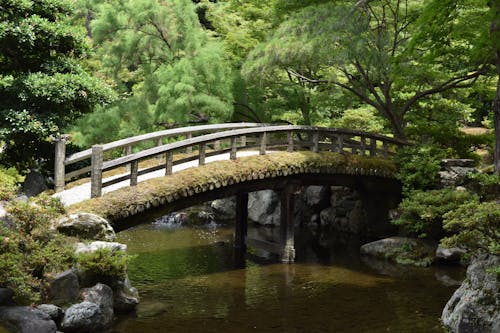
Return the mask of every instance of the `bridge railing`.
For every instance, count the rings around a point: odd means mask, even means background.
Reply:
[[[103,161],[104,145],[94,145],[91,150],[92,163],[91,168],[91,197],[98,197],[102,195],[102,188],[130,179],[130,186],[137,185],[139,176],[157,170],[165,169],[165,175],[172,175],[172,166],[190,160],[197,159],[199,165],[204,165],[208,156],[229,152],[229,158],[232,160],[236,159],[238,150],[257,149],[262,156],[270,150],[284,149],[289,152],[306,149],[314,152],[325,151],[356,154],[364,156],[377,156],[388,157],[394,153],[397,146],[404,145],[403,141],[380,135],[349,130],[303,126],[285,125],[278,125],[236,129],[203,135],[161,145],[107,161]],[[130,164],[129,172],[123,175],[115,177],[103,183],[103,172],[121,167]],[[163,164],[139,170],[139,162],[159,156],[165,157]],[[174,161],[174,151],[197,148],[197,155]],[[208,151],[207,147],[216,141],[220,144],[212,144],[213,150]],[[256,140],[247,140],[254,137]]]
[[[219,124],[192,126],[172,129],[159,131],[132,137],[100,145],[103,154],[115,150],[122,149],[122,155],[129,155],[133,153],[133,148],[142,143],[147,142],[153,142],[158,146],[162,146],[166,138],[183,137],[189,139],[197,135],[213,132],[232,129],[247,128],[262,126],[262,123],[227,123],[223,124]],[[55,179],[55,191],[58,192],[64,190],[66,181],[70,180],[87,173],[93,170],[92,165],[95,164],[93,150],[93,148],[87,149],[66,157],[66,144],[69,139],[69,135],[62,135],[54,139],[55,145],[55,165],[54,169]],[[91,165],[66,173],[67,166],[90,159]],[[191,147],[186,147],[186,153],[192,153]],[[214,142],[214,148],[217,148],[219,142]]]

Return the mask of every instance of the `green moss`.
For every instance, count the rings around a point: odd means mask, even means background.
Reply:
[[[230,180],[234,182],[238,179],[251,179],[253,175],[278,173],[284,170],[293,170],[296,174],[301,170],[316,170],[322,172],[330,172],[347,173],[357,169],[360,174],[368,174],[368,170],[377,170],[377,174],[383,174],[390,177],[397,169],[391,161],[378,158],[365,157],[354,155],[325,152],[320,153],[304,152],[287,153],[283,152],[277,152],[272,154],[259,156],[243,157],[233,161],[222,161],[208,164],[202,167],[192,168],[178,172],[173,175],[148,180],[140,183],[134,187],[123,188],[107,194],[102,197],[87,200],[68,207],[70,213],[82,211],[95,213],[111,220],[125,210],[138,205],[144,205],[160,198],[182,196],[187,191],[193,191],[226,183]]]

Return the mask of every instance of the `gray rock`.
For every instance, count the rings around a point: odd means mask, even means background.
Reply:
[[[445,159],[441,160],[441,167],[474,167],[476,162],[472,159]]]
[[[97,215],[88,213],[78,213],[76,214],[72,214],[59,220],[56,227],[59,232],[68,235],[86,239],[106,241],[113,241],[116,237],[115,233],[109,222],[105,219]]]
[[[499,282],[495,272],[488,272],[489,268],[499,267],[500,263],[500,257],[491,255],[477,258],[471,263],[467,270],[467,277],[460,287],[454,293],[444,308],[441,318],[442,322],[451,332],[458,333],[495,333],[500,332],[500,301]]]
[[[22,186],[22,190],[25,195],[29,197],[35,196],[47,190],[48,188],[45,181],[45,177],[38,171],[32,169],[25,178]]]
[[[220,221],[234,220],[236,217],[236,200],[234,196],[229,198],[219,199],[212,201],[211,206],[215,216],[215,220]]]
[[[106,327],[104,323],[106,319],[99,305],[91,302],[84,301],[73,305],[66,310],[65,315],[61,323],[61,328],[64,332],[75,333],[82,333],[97,332],[102,330]]]
[[[115,288],[114,293],[114,308],[116,312],[120,312],[124,313],[134,311],[139,302],[139,295],[137,289],[131,286],[131,285],[127,275],[122,281],[118,281]]]
[[[51,304],[42,304],[37,306],[37,310],[38,310],[48,315],[54,322],[59,323],[63,317],[64,313],[64,311],[59,307],[55,305]]]
[[[71,269],[58,274],[53,279],[49,279],[48,298],[53,304],[60,305],[65,305],[77,301],[79,297],[79,283],[77,274]]]
[[[107,248],[111,250],[113,252],[120,251],[126,251],[127,247],[125,244],[114,242],[94,241],[89,244],[81,243],[77,243],[76,245],[75,254],[88,253],[94,252],[98,250],[99,249]]]
[[[314,209],[322,209],[327,207],[329,202],[330,197],[329,188],[324,186],[308,186],[305,191],[304,195],[305,197],[305,201],[308,206]]]
[[[11,289],[7,288],[0,288],[0,306],[13,305],[14,305],[13,296],[14,298],[14,293]]]
[[[252,192],[249,194],[248,205],[248,214],[249,220],[253,222],[261,225],[274,226],[278,226],[280,223],[280,202],[279,197],[277,193],[271,190],[264,190],[262,191]]]
[[[33,308],[22,306],[16,306],[12,307],[0,307],[0,322],[7,328],[13,332],[26,333],[55,333],[57,329],[55,322],[46,314]]]
[[[90,288],[86,288],[81,290],[81,295],[84,301],[94,303],[98,305],[101,311],[103,317],[102,319],[102,323],[106,328],[112,322],[114,314],[113,307],[113,293],[112,289],[108,286],[101,283],[97,283],[96,285]]]
[[[436,258],[439,260],[455,263],[459,263],[461,259],[466,253],[467,252],[463,249],[459,248],[445,248],[441,246],[438,246],[436,250]]]
[[[436,248],[433,244],[430,244],[419,239],[408,238],[404,237],[390,237],[362,245],[359,252],[364,255],[368,255],[377,258],[390,260],[402,264],[409,264],[419,266],[428,266],[433,262]]]

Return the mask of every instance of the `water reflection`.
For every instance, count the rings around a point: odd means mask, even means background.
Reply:
[[[444,274],[451,279],[460,279],[463,273],[452,268],[437,269],[412,268],[361,260],[358,255],[359,243],[356,239],[343,239],[331,235],[301,231],[296,232],[297,263],[290,265],[277,264],[270,254],[260,258],[261,253],[252,249],[244,268],[235,269],[232,244],[232,228],[213,225],[209,227],[158,228],[150,225],[140,227],[120,233],[118,241],[126,243],[130,252],[139,255],[130,268],[130,276],[133,283],[141,291],[141,302],[136,315],[124,318],[113,328],[113,332],[320,332],[442,332],[438,321],[442,308],[456,287],[435,278]],[[275,232],[260,228],[248,230],[251,236],[273,239]]]

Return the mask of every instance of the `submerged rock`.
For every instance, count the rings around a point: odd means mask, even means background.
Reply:
[[[120,312],[124,313],[134,311],[139,302],[139,295],[137,289],[131,286],[131,285],[127,275],[123,280],[117,281],[114,290],[114,309],[116,312]]]
[[[492,255],[474,259],[467,270],[467,277],[460,287],[457,289],[444,308],[441,318],[444,325],[454,333],[493,333],[500,332],[500,295],[498,278],[496,273],[487,270],[500,266],[500,257]]]
[[[12,307],[0,307],[0,322],[13,332],[26,333],[54,333],[57,331],[57,327],[54,321],[48,315],[43,312],[33,308],[25,306],[14,306]]]
[[[78,213],[76,214],[72,214],[58,221],[56,227],[59,232],[69,236],[73,236],[85,239],[107,241],[113,241],[116,237],[114,230],[107,220],[97,215],[89,213]]]
[[[429,266],[434,260],[436,246],[418,239],[402,237],[390,237],[362,245],[360,249],[360,253],[378,258],[390,260],[400,264],[408,264],[418,266]]]

